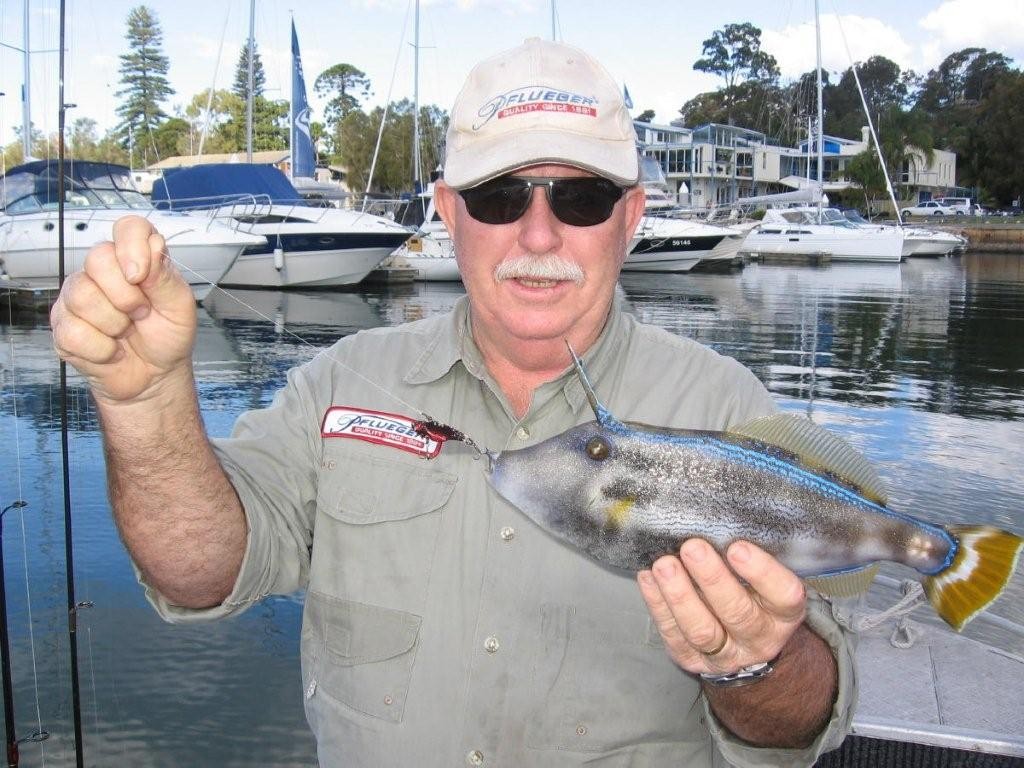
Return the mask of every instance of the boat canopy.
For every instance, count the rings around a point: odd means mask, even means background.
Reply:
[[[133,184],[130,168],[121,165],[101,162],[67,160],[64,164],[64,194],[66,206],[73,207],[150,209],[151,205]],[[57,209],[60,197],[59,186],[60,177],[58,159],[47,159],[23,164],[9,170],[0,184],[0,209],[9,214],[26,213]]]
[[[266,202],[288,204],[304,204],[302,197],[283,172],[273,166],[242,163],[214,163],[185,168],[166,169],[161,178],[154,182],[151,197],[157,208],[181,210],[217,207],[239,202]]]

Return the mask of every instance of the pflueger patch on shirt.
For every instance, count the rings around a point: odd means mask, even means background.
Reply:
[[[437,456],[441,449],[442,443],[416,431],[415,426],[417,420],[397,414],[347,406],[333,406],[325,412],[322,424],[321,433],[323,438],[349,438],[400,449],[428,459]]]

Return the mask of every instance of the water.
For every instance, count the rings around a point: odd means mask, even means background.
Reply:
[[[834,265],[824,268],[749,265],[740,273],[725,275],[626,275],[621,282],[625,306],[641,318],[707,344],[751,367],[787,410],[803,413],[840,432],[873,460],[888,483],[894,507],[934,521],[985,521],[1024,533],[1024,493],[1018,479],[1024,460],[1024,259],[1016,255],[970,254],[961,258],[911,261],[898,265]],[[109,518],[95,413],[76,374],[70,373],[70,444],[77,599],[94,605],[81,611],[77,638],[86,765],[179,766],[312,766],[316,753],[304,721],[298,666],[299,600],[294,596],[267,600],[235,620],[195,627],[165,626],[146,604]],[[29,506],[4,515],[5,557],[18,737],[27,736],[41,726],[53,734],[47,742],[22,744],[22,766],[74,766],[64,566],[58,375],[43,318],[0,323],[0,414],[1,504],[24,498]],[[268,318],[264,320],[224,296],[214,296],[201,311],[196,366],[204,418],[212,435],[225,435],[241,410],[267,404],[289,369],[340,335],[447,311],[462,292],[461,285],[419,284],[346,293],[288,294],[239,290],[238,296]],[[1024,581],[1019,573],[993,612],[1024,625]],[[1019,638],[999,636],[978,620],[967,631],[1021,651]]]

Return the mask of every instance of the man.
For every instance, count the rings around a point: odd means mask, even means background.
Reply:
[[[436,184],[436,204],[453,239],[467,294],[451,314],[346,338],[291,374],[270,408],[241,416],[231,439],[209,442],[201,425],[189,360],[196,320],[189,290],[165,257],[163,239],[139,218],[119,221],[113,242],[92,249],[83,272],[69,280],[52,313],[55,345],[90,381],[104,433],[111,495],[118,524],[154,605],[170,621],[230,616],[268,594],[306,589],[301,669],[307,710],[323,766],[572,765],[801,765],[840,742],[850,723],[854,686],[850,646],[819,599],[808,600],[798,577],[753,545],[738,541],[723,559],[702,540],[691,540],[633,580],[596,564],[543,533],[490,489],[475,452],[451,442],[440,452],[411,427],[418,410],[451,424],[492,450],[532,444],[590,418],[585,397],[569,366],[566,339],[582,354],[595,385],[613,412],[646,423],[715,430],[774,411],[768,394],[747,370],[703,347],[638,323],[614,306],[615,282],[644,206],[632,125],[614,80],[579,49],[535,39],[476,66],[456,101],[449,130],[444,182]]]

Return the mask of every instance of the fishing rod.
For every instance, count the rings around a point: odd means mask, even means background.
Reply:
[[[5,570],[3,552],[3,519],[7,512],[28,506],[27,501],[17,500],[0,510],[0,655],[0,668],[2,668],[2,684],[5,719],[6,752],[8,768],[17,768],[20,758],[18,745],[22,742],[41,742],[49,737],[49,733],[42,730],[35,732],[21,740],[17,739],[14,718],[14,701],[11,668],[11,656],[6,603]]]
[[[67,598],[69,645],[76,768],[83,768],[84,763],[77,641],[77,615],[79,608],[75,595],[71,504],[70,497],[69,435],[66,364],[62,359],[59,363],[62,467],[64,514]],[[65,0],[60,0],[59,23],[59,87],[58,102],[59,106],[58,123],[58,258],[59,286],[63,287],[65,280],[65,245],[64,241],[65,185],[65,145],[64,138],[66,111],[75,105],[64,102],[65,49]]]

